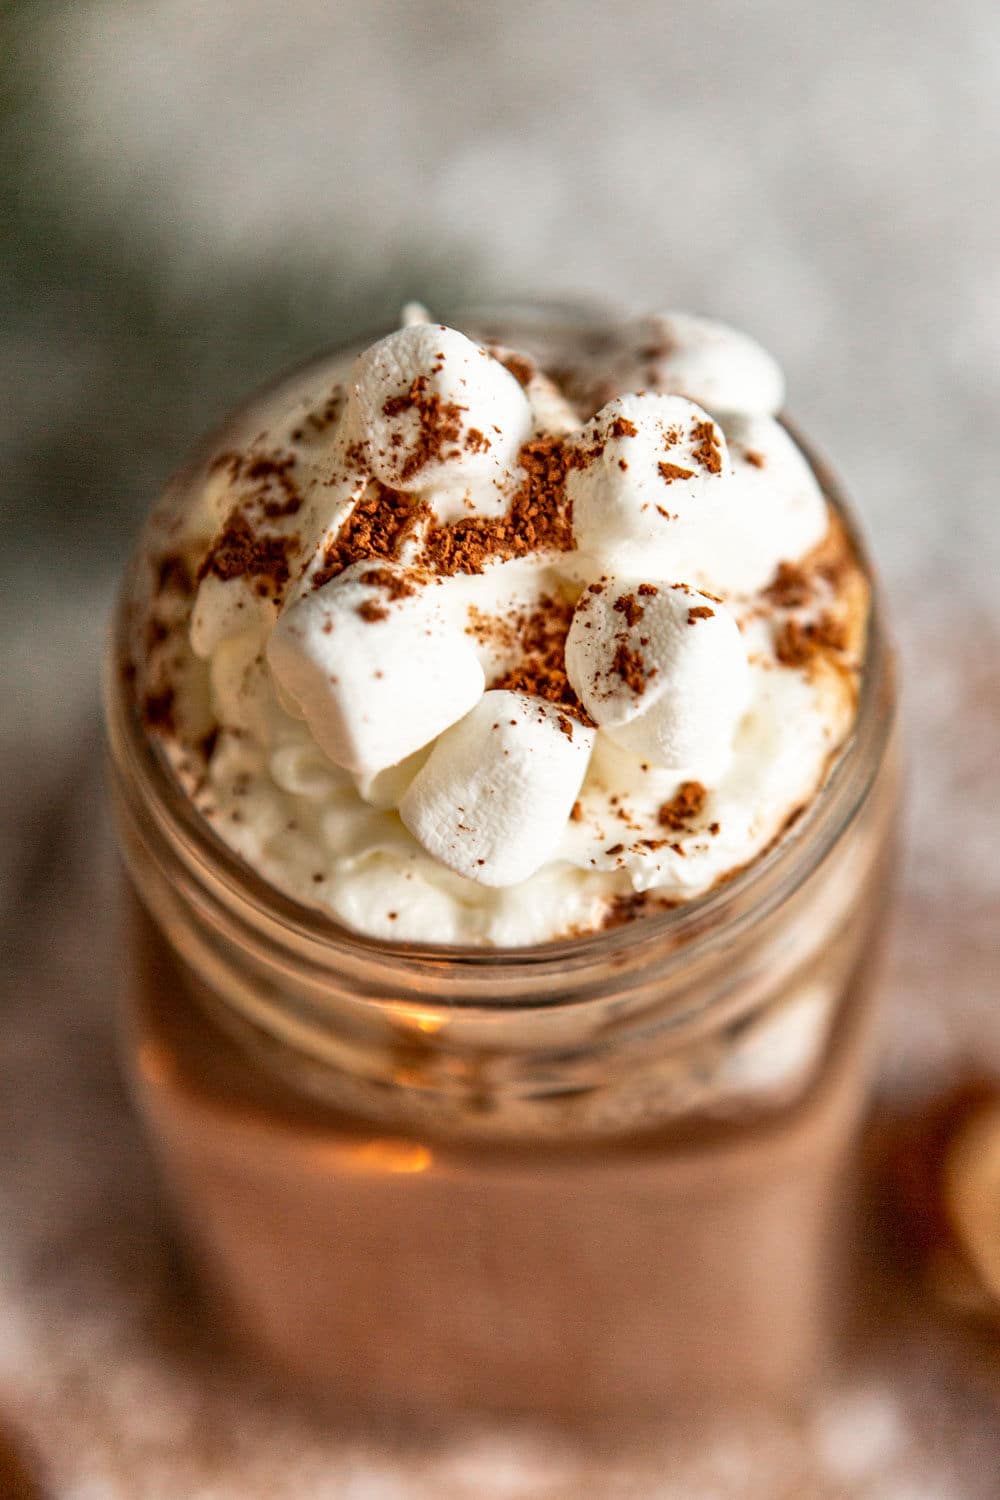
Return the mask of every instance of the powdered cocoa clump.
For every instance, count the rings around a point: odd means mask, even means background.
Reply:
[[[689,780],[682,783],[672,799],[659,808],[658,819],[660,825],[676,831],[686,830],[690,823],[702,813],[708,795],[706,787],[699,781]]]
[[[806,665],[819,654],[826,651],[841,652],[846,649],[848,642],[848,633],[845,625],[828,614],[824,614],[817,620],[804,623],[794,620],[786,621],[779,631],[775,643],[776,658],[785,665],[794,666]]]
[[[222,532],[208,553],[199,571],[198,581],[211,574],[225,581],[239,577],[257,580],[258,593],[278,597],[290,578],[290,557],[298,550],[299,537],[262,532],[254,526],[241,506],[231,514]]]

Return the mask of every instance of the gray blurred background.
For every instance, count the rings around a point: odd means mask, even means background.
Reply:
[[[422,298],[440,315],[468,296],[597,295],[632,310],[675,304],[750,328],[785,364],[793,415],[848,479],[889,582],[906,673],[911,796],[904,898],[890,974],[885,1096],[935,1088],[975,1060],[1000,1062],[996,951],[1000,900],[1000,821],[996,792],[1000,729],[1000,524],[996,497],[1000,447],[1000,11],[994,0],[662,4],[316,0],[20,0],[0,7],[0,621],[5,710],[0,720],[0,875],[14,958],[4,1041],[14,1171],[7,1174],[0,1366],[18,1422],[44,1446],[67,1496],[160,1495],[147,1473],[151,1437],[135,1416],[134,1383],[152,1385],[178,1433],[208,1395],[147,1334],[136,1308],[172,1306],[157,1201],[110,1062],[103,992],[118,968],[108,915],[112,885],[96,792],[98,655],[114,578],[144,508],[195,436],[250,387],[309,351],[391,319],[404,299]],[[872,1395],[865,1464],[811,1479],[787,1494],[992,1496],[994,1411],[918,1348]],[[246,1474],[268,1471],[267,1494],[284,1495],[265,1440],[249,1438],[237,1401],[217,1423],[213,1496],[257,1494]],[[472,1482],[432,1474],[427,1494],[488,1494],[493,1465]],[[88,1374],[94,1336],[121,1377],[115,1399]],[[166,1468],[163,1495],[208,1495],[203,1474]],[[803,1460],[794,1438],[771,1436],[785,1477]],[[690,1474],[676,1494],[744,1494],[738,1485],[700,1490]],[[333,1494],[300,1474],[288,1495]],[[324,1475],[334,1458],[297,1435]],[[122,1452],[131,1478],[113,1475]]]

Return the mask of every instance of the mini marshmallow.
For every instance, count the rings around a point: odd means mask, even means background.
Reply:
[[[464,514],[500,514],[506,508],[505,490],[520,449],[534,428],[531,405],[516,378],[484,349],[460,333],[437,324],[414,324],[389,335],[359,356],[351,376],[351,420],[366,447],[372,474],[392,489],[425,494],[442,522]]]
[[[724,525],[731,477],[726,441],[721,429],[703,409],[678,396],[644,394],[620,396],[608,403],[584,429],[578,444],[582,463],[567,475],[567,492],[572,501],[574,534],[580,550],[615,572],[641,571],[646,578],[674,579],[691,574],[687,561],[704,556],[706,535]]]
[[[768,352],[749,336],[724,324],[688,314],[667,311],[642,319],[635,335],[638,386],[680,394],[714,412],[774,415],[784,403],[784,376],[778,364]]]
[[[359,796],[370,806],[380,810],[396,808],[410,783],[426,761],[431,750],[431,744],[427,744],[403,760],[373,775],[355,775],[354,782]]]
[[[508,370],[515,371],[533,411],[535,429],[546,434],[567,435],[579,427],[579,415],[571,403],[555,383],[531,358],[512,348],[497,344],[491,344],[491,352]]]
[[[722,603],[683,584],[652,584],[634,579],[613,578],[585,592],[575,612],[565,646],[568,678],[590,716],[613,740],[654,765],[710,779],[718,775],[728,761],[736,728],[746,706],[750,684],[746,653],[735,620]]]
[[[443,607],[444,588],[417,585],[403,568],[382,562],[356,562],[329,583],[303,597],[283,613],[269,639],[267,653],[271,670],[285,692],[296,702],[318,744],[333,762],[367,778],[405,759],[467,713],[484,691],[484,672],[468,639]]]
[[[404,796],[399,809],[404,824],[428,853],[459,874],[489,887],[507,887],[528,878],[555,856],[583,781],[596,733],[570,717],[559,706],[532,695],[503,690],[489,691],[465,718],[442,735]]]
[[[260,595],[246,575],[223,579],[209,572],[201,581],[192,613],[189,634],[192,649],[199,658],[208,659],[224,641],[249,632],[264,632],[273,625],[278,613],[278,604],[268,595]]]
[[[768,584],[781,560],[801,559],[824,539],[830,523],[826,500],[809,463],[788,432],[776,420],[764,415],[737,415],[724,420],[739,501],[734,510],[734,525],[720,541],[719,552],[726,548],[725,575],[729,590],[749,593]]]

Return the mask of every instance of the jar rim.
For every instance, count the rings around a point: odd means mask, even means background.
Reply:
[[[378,964],[387,993],[401,985],[412,988],[419,976],[448,991],[448,1004],[492,1008],[505,986],[512,992],[498,1003],[508,1008],[526,985],[532,988],[532,1006],[568,1005],[587,998],[581,987],[591,971],[626,968],[646,974],[653,963],[662,974],[706,949],[727,946],[750,923],[765,917],[817,869],[852,824],[879,770],[894,721],[894,676],[881,587],[856,518],[833,471],[783,416],[847,533],[870,587],[864,659],[852,732],[835,755],[818,792],[791,830],[787,824],[764,853],[702,894],[666,910],[645,914],[608,929],[513,948],[389,941],[351,930],[332,915],[283,893],[226,844],[189,798],[155,738],[147,733],[119,669],[129,634],[128,603],[142,559],[141,542],[126,575],[112,629],[105,676],[105,719],[117,792],[127,800],[129,791],[154,817],[188,874],[249,931],[266,929],[266,939],[305,959],[313,969]],[[174,483],[182,482],[218,438],[212,433]],[[287,378],[301,377],[339,351],[332,350],[291,372]]]

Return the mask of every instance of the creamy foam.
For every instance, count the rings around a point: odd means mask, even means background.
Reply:
[[[623,327],[597,367],[591,354],[551,378],[542,349],[514,353],[410,316],[407,327],[362,353],[349,371],[332,363],[254,414],[245,440],[213,457],[185,510],[154,543],[152,594],[138,669],[143,702],[193,800],[227,843],[276,886],[367,934],[404,941],[516,946],[587,930],[700,894],[760,854],[815,795],[853,720],[867,600],[865,581],[804,457],[773,415],[783,396],[780,370],[750,339],[705,321],[668,314]]]

